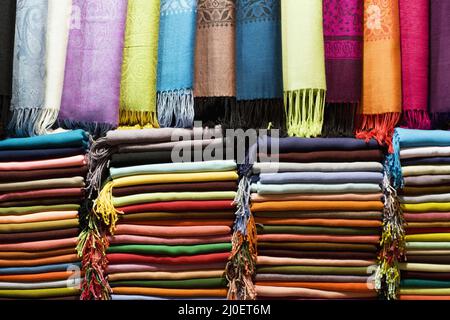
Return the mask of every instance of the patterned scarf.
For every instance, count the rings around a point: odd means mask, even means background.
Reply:
[[[313,1],[307,0],[285,0],[281,2],[282,26],[282,43],[284,95],[287,123],[287,128],[289,136],[312,137],[320,135],[322,130],[326,91],[322,12],[322,0]]]
[[[73,0],[73,13],[67,53],[63,94],[61,108],[58,118],[58,125],[68,128],[82,128],[96,136],[103,135],[109,130],[118,126],[118,118],[120,83],[121,65],[123,53],[123,43],[127,5],[127,0]]]
[[[433,128],[446,129],[450,129],[450,26],[449,22],[450,10],[450,1],[431,0],[431,38],[430,93],[430,111],[432,116]]]
[[[350,137],[354,135],[354,121],[357,108],[360,104],[361,100],[362,74],[362,49],[363,27],[363,3],[359,0],[323,0],[323,12],[326,67],[327,92],[324,125],[322,132],[322,136],[345,136]]]
[[[13,79],[13,87],[11,105],[11,112],[12,116],[8,129],[12,134],[21,137],[36,135],[39,131],[36,127],[38,121],[44,113],[45,92],[46,70],[46,38],[47,24],[48,0],[17,0],[14,56]]]
[[[16,12],[16,0],[0,1],[0,40],[2,44],[0,47],[0,123],[0,139],[5,136],[5,128],[11,101],[12,89],[12,75],[13,63],[14,41],[15,20]]]
[[[158,115],[159,124],[163,127],[168,127],[172,126],[184,128],[192,127],[194,116],[193,76],[194,72],[194,56],[197,4],[195,0],[161,0],[159,40],[157,97]]]
[[[404,0],[399,0],[400,20],[401,42],[402,76],[402,95],[403,125],[408,128],[415,129],[431,129],[431,124],[427,110],[428,100],[428,93],[429,37],[429,0],[418,0],[414,1]]]
[[[364,0],[364,38],[363,61],[363,93],[361,113],[355,137],[367,140],[374,138],[381,144],[387,144],[392,153],[392,138],[395,126],[399,120],[401,111],[401,70],[399,13],[398,0]]]
[[[226,113],[228,117],[225,121],[230,127],[239,128],[266,128],[270,126],[280,128],[285,124],[283,105],[281,47],[281,23],[280,0],[237,0],[236,37],[237,100],[236,109]]]
[[[159,127],[157,120],[156,109],[156,90],[158,43],[159,19],[160,0],[134,0],[129,2],[126,23],[125,42],[124,47],[122,71],[120,97],[120,125],[127,127],[145,127],[150,128],[155,127]]]
[[[235,104],[236,88],[235,61],[235,0],[199,0],[197,7],[197,27],[195,53],[194,93],[195,101],[194,105],[195,113],[195,119],[202,121],[204,125],[209,125],[215,123],[220,123],[226,109],[231,109],[233,104]]]

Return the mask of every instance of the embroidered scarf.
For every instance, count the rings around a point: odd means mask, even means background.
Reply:
[[[5,130],[11,100],[12,88],[12,75],[13,63],[14,41],[15,20],[16,12],[16,0],[8,0],[0,2],[0,40],[2,44],[0,48],[0,128],[0,139],[4,137],[6,133]]]
[[[282,30],[282,47],[284,95],[288,136],[311,137],[320,135],[322,130],[326,90],[322,12],[322,1],[298,0],[285,0],[281,2]]]
[[[364,0],[364,36],[363,59],[363,92],[361,113],[355,137],[368,140],[374,137],[381,144],[387,144],[392,153],[392,138],[395,126],[400,118],[401,108],[401,73],[400,40],[399,14],[398,1],[392,0]]]
[[[197,4],[197,23],[195,55],[194,90],[195,104],[194,102],[195,120],[204,121],[203,125],[208,125],[221,122],[226,109],[231,109],[233,104],[235,104],[236,88],[235,55],[235,0],[199,0]]]
[[[362,50],[363,28],[363,3],[359,0],[323,0],[323,11],[325,50],[325,58],[327,86],[327,92],[324,125],[322,132],[322,136],[346,136],[350,137],[354,135],[354,121],[357,108],[361,100],[362,74]]]
[[[156,90],[157,68],[158,40],[160,0],[155,0],[151,1],[145,0],[129,1],[126,22],[126,26],[120,94],[120,125],[124,126],[149,127],[147,128],[159,127],[156,114]]]
[[[14,55],[13,78],[13,88],[11,104],[11,112],[12,116],[8,128],[11,134],[21,137],[25,137],[37,134],[36,124],[44,111],[46,71],[46,41],[48,1],[44,0],[17,0]]]
[[[195,0],[161,0],[160,19],[159,42],[158,63],[157,100],[159,124],[163,127],[168,127],[172,126],[184,128],[192,127],[194,116],[194,102],[193,89],[194,67],[194,57],[197,4]]]
[[[237,0],[236,16],[236,67],[237,101],[236,108],[227,113],[226,123],[231,127],[238,128],[265,128],[269,127],[282,128],[285,122],[285,117],[283,107],[281,47],[281,23],[280,0]]]
[[[427,109],[428,99],[429,32],[429,0],[423,0],[413,1],[399,0],[400,20],[401,42],[402,76],[402,95],[403,125],[408,128],[415,129],[431,129],[431,124]]]
[[[450,129],[450,26],[448,19],[450,12],[450,3],[446,1],[431,0],[431,28],[430,32],[431,38],[430,93],[430,110],[434,128],[445,129]]]
[[[117,127],[118,119],[120,80],[127,0],[73,0],[73,12],[66,61],[66,66],[61,109],[58,118],[58,125],[68,128],[83,128],[95,136],[103,135],[110,129]]]

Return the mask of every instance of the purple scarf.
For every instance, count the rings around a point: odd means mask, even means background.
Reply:
[[[431,25],[430,36],[431,40],[430,89],[430,111],[432,116],[433,126],[436,129],[450,129],[450,25],[449,21],[450,13],[450,1],[436,0],[431,0]]]
[[[124,36],[127,7],[127,0],[73,0],[72,24],[70,31],[62,103],[57,123],[64,128],[83,128],[95,136],[104,135],[107,131],[117,127],[118,121],[120,86]]]
[[[323,0],[323,17],[325,48],[327,91],[325,117],[322,136],[353,136],[354,121],[356,109],[360,102],[361,98],[362,68],[362,48],[363,26],[363,3],[359,0]]]

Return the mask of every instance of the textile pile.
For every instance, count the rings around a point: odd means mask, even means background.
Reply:
[[[30,298],[34,299],[51,298],[79,299],[80,259],[76,252],[77,238],[79,231],[79,222],[78,213],[83,196],[87,166],[85,154],[89,144],[89,137],[82,129],[31,138],[13,138],[0,141],[0,298]]]
[[[258,251],[256,277],[256,292],[258,298],[339,299],[376,298],[377,293],[370,279],[377,269],[377,253],[380,240],[381,220],[383,208],[381,183],[383,179],[383,152],[375,141],[366,142],[350,138],[309,139],[295,138],[265,138],[258,141],[258,150],[254,147],[250,150],[249,159],[250,163],[254,162],[251,189],[251,211],[254,216],[257,229]]]
[[[392,157],[391,166],[395,184],[399,189],[399,195],[400,207],[407,225],[405,238],[406,244],[406,261],[399,264],[401,275],[399,298],[403,300],[425,300],[450,299],[450,286],[448,274],[450,267],[450,261],[448,257],[450,246],[450,216],[449,212],[450,204],[450,133],[445,131],[436,131],[414,130],[397,128],[394,138],[395,153]]]
[[[109,132],[105,140],[108,147],[113,149],[109,167],[109,177],[94,204],[94,212],[109,226],[108,247],[106,251],[107,266],[104,271],[112,292],[111,299],[163,299],[180,298],[225,299],[228,293],[225,269],[232,247],[231,240],[235,211],[234,200],[237,188],[237,166],[234,160],[213,160],[220,159],[221,138],[206,139],[206,134],[221,135],[220,128],[191,130],[165,128]],[[218,146],[212,160],[201,161],[211,144]],[[184,140],[178,141],[181,136]]]

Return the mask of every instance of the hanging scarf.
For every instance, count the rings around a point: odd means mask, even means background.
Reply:
[[[62,102],[58,120],[59,125],[68,128],[83,128],[95,136],[102,135],[111,129],[117,127],[118,119],[120,80],[120,75],[127,4],[127,0],[73,0],[73,13],[69,38]]]
[[[430,129],[431,125],[427,109],[428,101],[428,75],[429,53],[429,0],[423,0],[411,1],[405,0],[399,0],[400,19],[401,41],[402,77],[402,95],[403,125],[408,128],[415,129]]]
[[[125,42],[124,47],[120,96],[120,126],[149,127],[147,128],[158,127],[156,112],[156,93],[158,38],[160,0],[134,0],[129,2],[126,23]]]
[[[12,74],[13,62],[14,40],[15,21],[16,11],[16,0],[7,0],[5,1],[1,1],[0,6],[0,40],[2,44],[0,47],[0,139],[4,137],[6,123],[8,116],[8,112],[11,100],[12,88]]]
[[[437,129],[450,129],[450,26],[449,22],[450,10],[450,1],[431,0],[431,28],[430,33],[431,37],[430,94],[430,110],[432,117],[433,127]]]
[[[44,111],[46,71],[45,63],[46,61],[46,44],[45,39],[47,28],[47,23],[48,1],[44,0],[18,0],[17,4],[14,53],[13,82],[13,88],[11,106],[12,117],[8,127],[11,133],[17,136],[24,137],[37,134],[35,125]]]
[[[192,127],[193,123],[194,113],[193,79],[194,67],[194,53],[196,22],[196,16],[197,4],[195,0],[178,1],[168,0],[161,0],[160,21],[158,64],[158,81],[157,85],[158,91],[157,95],[158,119],[161,126],[166,127],[174,126],[183,128]]]
[[[367,140],[374,138],[381,144],[389,145],[389,151],[392,152],[392,138],[394,129],[400,117],[401,109],[401,70],[399,14],[398,1],[392,0],[364,0],[364,37],[363,60],[363,95],[360,119],[356,132],[356,137]]]
[[[235,67],[235,0],[199,0],[197,7],[197,27],[195,55],[194,92],[195,101],[194,105],[195,115],[195,120],[203,121],[204,126],[213,123],[220,123],[226,109],[231,110],[235,102],[236,90],[235,86],[236,82]]]
[[[239,128],[266,128],[270,126],[280,129],[285,123],[282,94],[281,32],[280,0],[237,0],[236,16],[236,68],[237,100],[236,109],[228,110],[226,122],[230,127]]]
[[[362,68],[363,11],[363,3],[359,0],[323,0],[324,20],[325,56],[327,87],[327,92],[324,125],[322,132],[322,136],[346,136],[350,137],[354,135],[354,120],[357,108],[361,100]]]
[[[288,135],[303,137],[312,137],[320,135],[322,130],[326,90],[323,32],[322,13],[322,1],[298,0],[285,0],[281,2],[282,25],[283,75],[284,79],[284,95]]]

